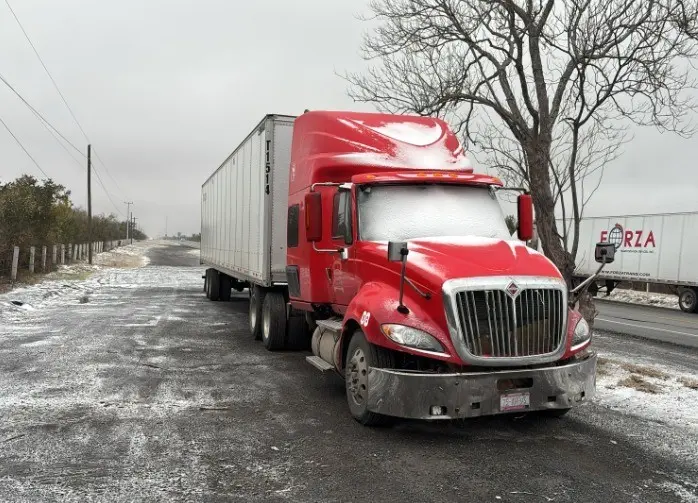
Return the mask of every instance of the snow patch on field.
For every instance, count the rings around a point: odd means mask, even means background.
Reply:
[[[597,374],[597,389],[595,401],[605,407],[660,422],[685,427],[698,433],[698,389],[694,389],[690,386],[698,376],[678,372],[672,368],[656,364],[647,365],[613,357],[600,356]]]
[[[679,309],[678,302],[678,297],[675,295],[643,292],[639,291],[622,289],[616,289],[608,297],[602,296],[598,298],[608,300],[619,302],[647,305],[669,308],[675,309]]]
[[[150,262],[144,254],[158,243],[145,241],[118,248],[108,252],[94,255],[94,264],[80,263],[59,266],[57,270],[44,276],[41,282],[31,285],[22,285],[10,291],[0,295],[0,321],[12,322],[24,318],[27,312],[55,305],[88,304],[93,294],[100,290],[103,285],[119,278],[127,270],[122,268],[143,268]]]

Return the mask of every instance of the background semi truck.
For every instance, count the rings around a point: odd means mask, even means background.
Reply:
[[[249,290],[249,331],[269,349],[311,349],[307,361],[321,371],[333,370],[344,376],[348,407],[355,420],[367,425],[386,423],[391,417],[445,419],[535,410],[559,417],[591,396],[595,387],[596,355],[589,350],[591,330],[573,306],[582,288],[570,293],[559,272],[547,258],[525,245],[533,231],[533,212],[530,194],[518,195],[518,239],[510,235],[496,195],[503,185],[495,177],[474,173],[456,136],[440,118],[362,113],[310,111],[298,117],[267,115],[202,186],[201,263],[206,265],[204,289],[210,300],[230,300],[231,290]],[[614,246],[600,245],[595,249],[599,262],[612,262]]]
[[[580,223],[580,238],[576,273],[581,279],[595,274],[594,249],[597,242],[611,242],[617,248],[613,265],[604,269],[591,291],[605,290],[609,293],[621,282],[631,281],[669,285],[678,296],[679,307],[685,312],[698,313],[698,260],[696,260],[698,247],[698,212],[630,215],[583,218]]]

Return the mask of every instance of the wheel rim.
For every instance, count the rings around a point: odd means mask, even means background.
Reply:
[[[361,348],[356,348],[349,361],[348,368],[348,391],[353,401],[358,405],[364,405],[367,398],[368,385],[367,381],[368,365],[364,352]]]
[[[257,315],[256,296],[252,295],[250,297],[250,307],[249,312],[250,326],[252,331],[254,331],[257,325]]]
[[[696,301],[696,296],[695,292],[688,290],[682,296],[680,300],[683,307],[688,310],[692,309],[695,305]]]
[[[271,315],[270,304],[266,302],[263,309],[262,330],[262,336],[265,341],[269,340],[270,325],[271,319],[270,321]]]

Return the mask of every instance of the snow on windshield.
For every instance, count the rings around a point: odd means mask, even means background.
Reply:
[[[496,198],[487,188],[450,185],[396,185],[392,186],[374,186],[358,192],[359,210],[359,225],[360,239],[368,241],[401,241],[420,238],[454,236],[474,236],[507,240],[512,239],[505,222],[504,216]]]

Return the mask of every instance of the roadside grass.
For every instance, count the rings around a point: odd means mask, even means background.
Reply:
[[[668,374],[662,371],[652,367],[639,365],[630,363],[622,363],[618,366],[632,374],[636,374],[641,376],[654,378],[659,379],[666,379],[670,376]]]
[[[657,394],[663,391],[661,387],[646,380],[641,376],[637,374],[632,374],[626,378],[618,381],[618,385],[626,387],[635,389],[639,391],[651,394]]]
[[[698,379],[695,379],[687,377],[680,377],[678,380],[682,385],[690,389],[694,390],[698,390]]]

